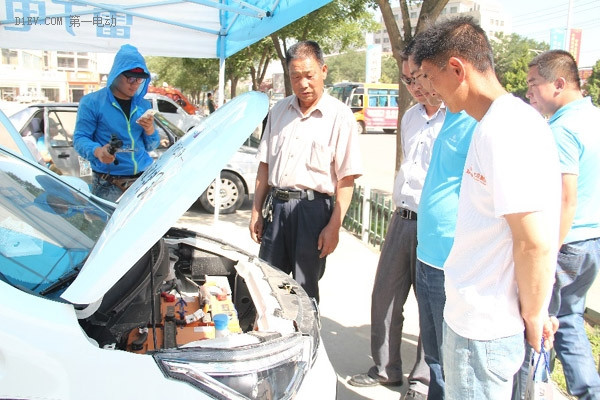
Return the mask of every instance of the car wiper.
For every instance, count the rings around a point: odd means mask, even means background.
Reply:
[[[66,274],[62,276],[55,282],[48,287],[41,291],[40,290],[40,295],[44,296],[54,292],[64,287],[74,281],[78,275],[87,257],[83,261],[76,265],[71,271]]]

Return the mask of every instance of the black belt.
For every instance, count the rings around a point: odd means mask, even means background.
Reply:
[[[141,172],[135,175],[112,175],[105,173],[99,173],[93,170],[93,173],[103,180],[108,182],[113,185],[119,188],[124,192],[135,182],[135,180],[141,176],[143,172]]]
[[[411,220],[417,220],[417,213],[413,211],[409,210],[405,208],[398,207],[395,212],[402,218],[404,219]]]
[[[271,192],[273,197],[279,200],[283,201],[287,201],[291,199],[307,199],[311,200],[315,198],[324,198],[328,199],[332,197],[327,194],[315,191],[311,189],[303,190],[290,190],[277,188],[273,188]]]

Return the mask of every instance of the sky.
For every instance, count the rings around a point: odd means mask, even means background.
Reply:
[[[567,28],[569,0],[497,0],[502,6],[506,14],[512,17],[512,27],[514,33],[539,41],[550,42],[550,28]],[[580,67],[592,67],[600,57],[600,0],[571,0],[572,10],[570,28],[579,28],[583,30],[582,34],[579,64]]]

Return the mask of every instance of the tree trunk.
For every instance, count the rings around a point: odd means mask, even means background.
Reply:
[[[231,85],[230,92],[230,98],[232,99],[236,96],[237,90],[236,92],[237,86],[237,82],[238,84],[239,78],[237,77],[232,77],[230,80]]]
[[[285,42],[285,37],[281,41],[276,32],[270,35],[272,40],[278,57],[282,65],[284,76],[285,93],[286,97],[293,93],[289,76],[289,72],[286,63],[285,55],[287,48]]]
[[[408,5],[408,0],[399,0],[402,16],[403,36],[396,22],[389,0],[376,0],[381,12],[382,16],[390,41],[393,55],[397,63],[401,75],[402,65],[401,53],[404,48],[413,38]],[[401,130],[401,121],[404,114],[414,101],[414,100],[399,79],[398,114],[398,122],[396,134],[396,170],[397,172],[402,161],[402,156],[403,152],[400,132]],[[424,0],[422,4],[415,32],[419,32],[427,27],[426,26],[436,20],[442,10],[448,2],[448,0]]]

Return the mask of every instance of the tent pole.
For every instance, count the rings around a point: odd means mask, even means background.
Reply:
[[[217,100],[218,108],[222,106],[224,102],[225,78],[225,50],[224,46],[225,40],[220,40],[221,48],[219,62],[219,73],[218,92],[218,96]],[[221,200],[220,192],[221,188],[221,183],[220,174],[215,178],[214,204],[215,202],[214,219],[215,224],[219,221],[219,216]]]

